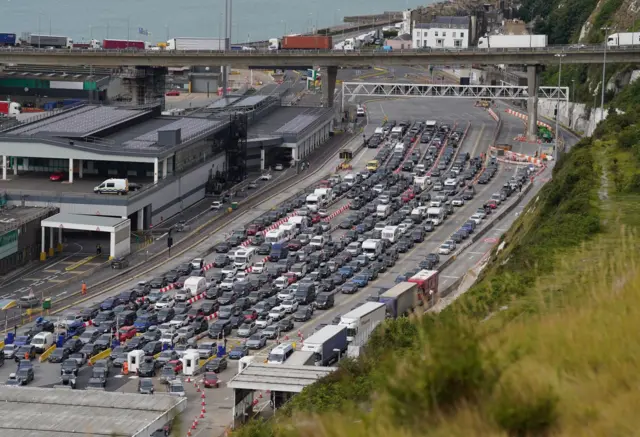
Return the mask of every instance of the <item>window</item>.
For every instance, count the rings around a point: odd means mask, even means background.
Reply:
[[[443,37],[446,37],[446,31],[443,31]]]
[[[461,32],[460,35],[461,38],[464,38],[464,32]]]
[[[435,36],[438,37],[439,35],[438,36],[438,31],[435,31]]]
[[[463,47],[462,46],[462,41],[460,40],[454,40],[454,47],[459,48]]]

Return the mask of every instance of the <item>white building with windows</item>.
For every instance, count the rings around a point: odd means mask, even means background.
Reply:
[[[465,49],[469,47],[470,35],[470,17],[436,17],[435,21],[428,23],[415,23],[413,27],[412,37],[414,49],[425,48]]]

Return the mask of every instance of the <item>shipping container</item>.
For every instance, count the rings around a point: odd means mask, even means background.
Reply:
[[[16,34],[12,33],[0,33],[0,46],[15,46],[16,42]]]
[[[105,39],[102,43],[102,48],[108,50],[117,50],[130,49],[145,50],[148,44],[144,41],[134,40],[125,40]]]
[[[478,41],[478,48],[542,48],[547,46],[547,35],[492,35],[488,37],[481,37]]]
[[[166,50],[193,51],[199,50],[206,51],[224,51],[227,45],[226,43],[226,39],[212,38],[182,37],[167,40]]]
[[[73,40],[65,36],[36,35],[28,35],[27,44],[35,47],[46,48],[46,47],[63,48],[71,48],[73,44]]]
[[[302,50],[306,49],[317,50],[331,50],[333,46],[331,36],[285,36],[282,40],[282,49],[287,50]]]

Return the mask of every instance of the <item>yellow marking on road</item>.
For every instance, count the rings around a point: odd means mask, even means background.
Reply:
[[[85,258],[77,262],[72,265],[65,268],[66,271],[71,271],[88,263],[97,257],[99,255],[93,255]]]

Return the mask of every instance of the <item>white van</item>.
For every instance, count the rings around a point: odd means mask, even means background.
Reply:
[[[234,265],[239,269],[244,270],[252,266],[254,262],[254,257],[257,250],[253,247],[249,247],[244,249],[238,250],[235,254]]]
[[[102,183],[94,188],[94,193],[103,194],[105,193],[110,194],[127,194],[129,191],[129,184],[128,179],[107,179]]]
[[[54,344],[54,337],[52,333],[48,332],[40,332],[34,336],[30,344],[30,345],[35,347],[37,353],[42,353]]]
[[[352,186],[357,182],[356,176],[353,174],[347,174],[344,178],[344,182],[348,184],[347,185],[351,187]]]
[[[369,259],[373,260],[377,258],[378,256],[382,254],[384,247],[381,240],[377,239],[368,239],[363,242],[362,247],[364,253]]]
[[[390,215],[391,211],[391,206],[388,204],[381,204],[376,207],[376,216],[383,219],[387,218]]]
[[[290,217],[288,223],[292,224],[299,230],[300,230],[304,227],[306,227],[308,221],[307,217],[301,216],[292,216],[294,217]]]
[[[292,355],[294,351],[291,343],[284,343],[277,346],[271,350],[268,356],[267,360],[268,364],[282,364]]]
[[[272,230],[268,231],[265,237],[265,242],[271,244],[280,243],[284,241],[285,241],[285,236],[283,231],[279,229],[274,229],[276,230]]]
[[[185,281],[182,289],[185,290],[189,289],[192,297],[194,297],[205,292],[207,287],[205,278],[196,276],[189,276]]]
[[[314,236],[311,240],[309,244],[309,245],[313,247],[317,247],[318,249],[322,249],[325,245],[327,242],[327,238],[323,236]]]
[[[402,230],[397,226],[387,226],[382,230],[381,237],[383,239],[389,240],[392,243],[396,242],[401,236],[402,234]]]
[[[288,222],[281,224],[278,229],[283,231],[286,239],[293,239],[297,235],[299,231],[297,226],[293,223]]]

